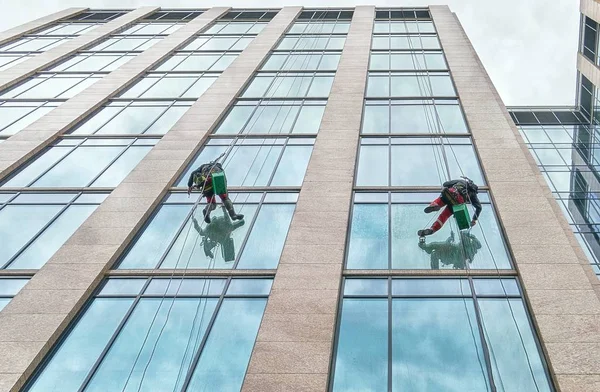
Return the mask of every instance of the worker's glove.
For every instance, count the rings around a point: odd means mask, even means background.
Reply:
[[[476,220],[472,220],[471,223],[471,227],[475,226],[477,223],[477,221]]]
[[[189,196],[191,192],[192,191],[193,187],[190,186],[189,188],[188,186],[187,193]]]

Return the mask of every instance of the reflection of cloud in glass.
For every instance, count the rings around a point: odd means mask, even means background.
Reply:
[[[394,299],[392,303],[392,382],[394,391],[420,391],[477,392],[489,390],[484,359],[475,318],[475,314],[471,299]]]

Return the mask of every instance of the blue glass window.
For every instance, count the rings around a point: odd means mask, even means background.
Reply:
[[[151,388],[163,391],[177,390],[194,391],[201,385],[209,390],[240,390],[246,371],[270,290],[271,279],[254,278],[166,279],[143,280],[148,283],[140,287],[139,279],[116,279],[109,279],[87,308],[26,389],[30,391],[46,391],[59,389],[64,392],[121,390],[126,391],[146,390]],[[237,286],[235,297],[225,296],[229,285]],[[187,280],[193,280],[193,284],[185,285],[191,290],[181,289]],[[236,282],[256,279],[257,283]],[[155,286],[154,281],[164,281]]]
[[[61,104],[58,102],[28,102],[4,102],[0,103],[0,137],[11,136],[25,128],[46,114],[50,112]]]
[[[375,134],[379,133],[388,134],[436,134],[468,133],[468,129],[458,100],[451,100],[437,99],[433,100],[367,100],[364,107],[362,130],[362,134]]]
[[[108,194],[94,194],[94,200],[87,199],[88,194],[70,193],[33,193],[7,194],[0,194],[7,197],[0,204],[0,236],[4,245],[0,248],[0,268],[15,269],[37,269],[44,265],[53,255],[91,214]]]
[[[420,243],[416,234],[418,230],[430,227],[438,213],[425,214],[423,210],[430,202],[440,195],[435,193],[380,193],[376,194],[356,193],[352,212],[346,265],[348,269],[449,269],[453,270],[478,269],[511,269],[511,263],[495,213],[486,193],[480,192],[483,211],[476,226],[468,233],[459,231],[454,219],[450,218],[438,232],[427,238],[426,243]],[[377,195],[385,199],[368,201],[369,195]]]
[[[360,146],[357,172],[355,181],[357,186],[426,186],[441,187],[443,182],[463,176],[467,176],[480,186],[485,183],[474,149],[469,138],[462,137],[434,138],[427,137],[413,138],[386,138],[362,137]]]
[[[216,130],[214,134],[314,134],[318,132],[325,109],[326,101],[316,100],[279,100],[257,101],[239,100],[230,110],[228,114]]]
[[[223,153],[228,153],[220,160],[226,173],[228,186],[244,186],[248,187],[261,186],[301,186],[313,148],[314,139],[308,138],[255,138],[237,139],[235,144],[230,149],[231,139],[218,139],[214,138],[209,140],[204,148],[177,183],[177,186],[186,186],[190,173],[202,164],[213,161]]]
[[[70,134],[83,135],[93,134],[100,135],[148,134],[157,135],[163,135],[168,132],[190,107],[192,102],[164,101],[142,102],[120,100],[112,102],[105,106],[74,129]]]
[[[205,74],[191,73],[187,74],[151,73],[142,78],[130,88],[120,95],[121,98],[157,98],[164,99],[187,98],[199,98],[214,82],[218,78],[219,74]]]
[[[118,266],[119,269],[174,268],[215,269],[271,269],[277,267],[295,208],[296,193],[274,194],[252,193],[229,193],[237,212],[245,215],[244,221],[231,221],[225,210],[219,207],[212,213],[210,225],[203,222],[202,204],[191,214],[197,194],[190,198],[184,194],[174,193],[161,205]],[[277,195],[286,196],[287,200],[268,198]]]
[[[545,364],[542,359],[519,291],[505,291],[497,284],[498,289],[472,295],[467,279],[360,279],[346,278],[337,334],[332,391],[364,390],[379,391],[445,391],[449,390],[472,391],[489,391],[493,382],[498,391],[552,391]],[[388,282],[388,290],[382,291],[382,282]],[[480,279],[474,277],[473,284],[477,286]],[[370,285],[368,280],[373,280],[378,284]],[[513,287],[518,286],[511,278]]]
[[[158,141],[158,139],[64,139],[57,142],[40,155],[33,159],[11,178],[2,185],[5,187],[116,187],[133,169]]]
[[[261,73],[257,74],[241,96],[247,98],[258,98],[262,97],[275,98],[301,98],[305,97],[316,98],[327,98],[329,94],[333,82],[334,74],[328,73],[286,73],[283,75],[268,73]]]

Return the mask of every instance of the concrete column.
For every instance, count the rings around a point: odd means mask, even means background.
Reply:
[[[10,29],[0,33],[0,45],[3,45],[24,35],[29,34],[38,30],[49,26],[57,22],[62,19],[71,17],[87,10],[87,8],[67,8],[67,9],[57,12],[24,24]]]
[[[127,88],[148,70],[155,66],[165,57],[181,46],[196,34],[205,28],[229,9],[224,7],[217,7],[209,10],[188,23],[156,44],[117,69],[38,120],[0,144],[0,181],[17,167],[49,145],[60,135],[98,108],[109,99]],[[138,15],[130,19],[135,20],[157,9],[156,8],[144,7],[132,12]],[[94,34],[101,27],[88,34]]]
[[[594,84],[598,88],[600,88],[600,68],[579,52],[577,55],[577,68],[579,72]]]
[[[514,256],[515,266],[520,275],[527,300],[549,362],[550,372],[561,392],[590,392],[598,390],[600,381],[600,303],[593,286],[598,282],[586,261],[584,265],[579,256],[581,250],[566,221],[485,70],[456,17],[446,6],[432,6],[430,8],[471,132],[498,211]]]
[[[186,113],[173,128],[153,149],[46,264],[0,313],[0,391],[17,391],[32,373],[82,307],[104,275],[128,244],[200,148],[207,135],[226,112],[229,105],[243,89],[249,79],[300,11],[301,7],[286,7],[276,16],[196,103]],[[217,8],[209,11],[201,16],[205,22],[225,12],[226,8]],[[130,63],[126,65],[128,70],[135,69]],[[200,28],[195,20],[189,23]],[[107,95],[106,90],[100,90],[99,94]]]
[[[583,14],[596,21],[600,21],[600,3],[596,0],[580,0],[580,12]]]
[[[61,61],[83,49],[91,46],[99,42],[110,35],[123,29],[157,10],[157,7],[141,7],[122,16],[114,20],[100,26],[91,31],[66,42],[55,48],[49,50],[39,55],[32,57],[16,66],[0,72],[0,90],[4,90],[16,84],[42,70]]]
[[[359,6],[354,11],[354,15],[304,181],[257,339],[243,387],[243,392],[294,391],[326,391],[334,337],[335,321],[344,256],[345,239],[349,216],[356,156],[367,75],[374,15],[374,6]]]

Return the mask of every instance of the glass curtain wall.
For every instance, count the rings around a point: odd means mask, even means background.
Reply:
[[[529,150],[546,180],[565,217],[587,256],[596,274],[600,277],[600,177],[599,173],[600,163],[600,134],[598,129],[596,111],[598,105],[594,105],[594,114],[593,123],[582,105],[580,112],[570,108],[513,108],[511,114]],[[581,86],[582,95],[588,93],[587,87]],[[591,95],[597,90],[592,86]],[[584,80],[582,75],[582,84],[587,84]]]
[[[337,325],[329,390],[335,392],[364,390],[375,391],[554,391],[526,308],[512,262],[460,104],[428,9],[376,10],[370,62],[346,248],[341,299],[339,303]],[[420,242],[417,230],[431,227],[441,212],[424,213],[424,208],[440,195],[443,182],[465,175],[477,183],[483,211],[475,227],[461,231],[452,215],[439,231]]]
[[[10,68],[28,59],[62,44],[78,36],[86,33],[107,22],[127,13],[123,11],[91,11],[78,14],[70,18],[66,18],[50,25],[6,43],[0,46],[0,71]]]
[[[233,221],[222,207],[213,212],[211,224],[204,223],[201,205],[194,209],[198,192],[189,197],[178,184],[164,199],[135,237],[83,309],[24,389],[30,391],[199,391],[240,391],[271,287],[274,274],[297,200],[298,186],[266,192],[243,182],[243,162],[238,170],[227,170],[231,181],[247,189],[229,192],[238,212],[246,216],[243,221]],[[259,11],[232,10],[174,52],[120,96],[112,99],[39,158],[44,164],[32,163],[4,186],[82,186],[93,189],[116,186],[119,176],[125,176],[132,168],[117,167],[120,157],[130,154],[129,162],[142,158],[189,108],[204,91],[195,87],[207,77],[216,78],[256,36],[277,11]],[[295,165],[294,159],[313,147],[314,138],[293,139],[286,136],[248,144],[230,134],[227,139],[210,138],[206,150],[213,154],[232,140],[246,147],[270,150],[271,167],[258,170],[259,186],[284,183],[286,167]],[[193,12],[164,10],[130,29],[128,36],[135,37],[175,29],[179,25],[168,20],[178,17],[185,21],[193,16]],[[94,169],[86,170],[86,175],[73,175],[73,163],[86,167],[86,159],[94,162]],[[244,274],[214,273],[215,269],[245,270]],[[49,210],[46,215],[57,221],[55,210]],[[156,274],[143,274],[142,270],[156,270]],[[250,271],[262,269],[260,277]],[[29,230],[38,234],[38,226]],[[70,210],[63,207],[63,216]]]

